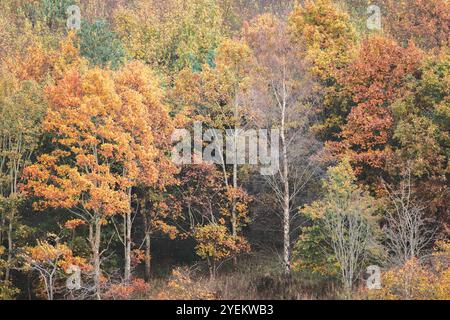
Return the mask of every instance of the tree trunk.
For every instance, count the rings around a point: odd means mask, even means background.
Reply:
[[[282,157],[283,167],[282,172],[283,194],[283,201],[282,205],[283,213],[283,266],[285,275],[290,275],[290,268],[291,270],[290,261],[290,199],[289,180],[289,176],[288,161],[286,140],[285,133],[285,106],[283,106],[281,118],[281,122],[280,135],[282,147]]]
[[[147,282],[150,282],[151,274],[151,233],[148,220],[145,214],[143,216],[144,221],[145,233],[145,275]]]
[[[237,228],[236,203],[236,199],[233,195],[232,203],[231,218],[231,229],[233,237],[237,236]],[[238,172],[237,158],[237,154],[235,154],[233,166],[233,182],[232,180],[234,191],[237,190],[238,185],[237,170]],[[236,153],[237,151],[237,137],[238,133],[237,131],[238,129],[236,124],[234,127],[234,146]],[[234,103],[234,112],[235,120],[239,119],[238,118],[238,105],[236,100]],[[233,267],[236,268],[237,266],[237,257],[233,257]]]
[[[214,259],[209,259],[208,257],[208,263],[210,274],[210,281],[214,281],[215,277],[216,269],[216,263]]]
[[[49,278],[49,297],[48,295],[49,300],[53,300],[53,295],[54,297],[53,290],[53,278],[52,274]]]
[[[124,282],[129,283],[131,279],[131,232],[132,226],[131,211],[130,213],[126,213],[124,217],[125,221],[124,225],[125,231],[124,239],[125,259]]]
[[[148,283],[149,281],[150,283],[151,273],[151,239],[150,232],[147,232],[145,238],[145,247],[146,245],[145,252],[145,275]]]
[[[351,299],[352,293],[352,278],[351,280],[350,276],[346,276],[348,277],[344,278],[344,294],[346,299]]]
[[[291,267],[290,264],[290,219],[289,196],[290,198],[289,189],[289,184],[286,180],[284,183],[283,216],[283,251],[284,273],[289,276]]]
[[[232,201],[231,224],[232,234],[235,238],[237,235],[237,226],[236,205],[236,199],[237,198],[233,197]],[[233,165],[233,186],[234,190],[237,190],[237,165],[235,162]],[[233,268],[237,268],[237,256],[233,257]],[[235,147],[236,145],[236,137],[235,139]],[[236,134],[236,129],[235,131],[235,136]]]
[[[232,234],[233,236],[237,236],[237,225],[236,206],[236,197],[233,197],[232,201],[231,220],[231,228]],[[235,191],[237,188],[237,163],[233,164],[233,187]]]
[[[9,281],[10,277],[11,264],[12,260],[13,244],[13,235],[12,237],[13,231],[13,226],[14,212],[15,208],[11,210],[11,215],[9,218],[9,222],[7,235],[8,245],[8,252],[6,265],[5,276],[5,281]]]
[[[95,293],[96,299],[101,300],[101,275],[100,254],[101,232],[101,221],[98,217],[94,223],[94,229],[90,228],[92,253],[92,256],[94,268],[94,283]]]

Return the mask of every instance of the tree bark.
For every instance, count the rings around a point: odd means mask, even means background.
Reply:
[[[14,243],[13,242],[13,235],[12,237],[13,231],[13,222],[15,214],[14,209],[15,211],[14,207],[11,211],[11,214],[9,218],[8,230],[7,235],[8,247],[8,251],[6,267],[5,274],[5,281],[9,281],[10,277],[11,264],[12,260],[12,255]]]
[[[101,300],[101,275],[100,254],[101,232],[101,221],[98,217],[95,222],[93,228],[90,226],[91,245],[92,249],[92,256],[94,268],[94,286],[96,299]]]
[[[124,226],[125,230],[124,241],[125,241],[124,246],[125,264],[124,277],[124,281],[127,283],[130,282],[131,278],[131,233],[132,225],[131,212],[125,214],[124,220],[125,220]]]
[[[231,231],[233,236],[236,237],[237,235],[237,228],[236,203],[236,197],[235,197],[234,195],[232,200],[231,221]],[[237,154],[235,154],[235,156],[233,166],[233,176],[232,180],[234,191],[237,190],[238,184],[238,180],[237,173],[238,169],[237,160]],[[237,139],[238,131],[237,133],[238,128],[236,124],[234,127],[234,146],[236,153],[237,151]],[[234,103],[234,114],[236,121],[238,118],[238,105],[236,100]],[[237,257],[233,257],[233,267],[237,269]]]
[[[151,231],[150,231],[148,219],[144,213],[143,218],[144,218],[145,236],[145,274],[147,282],[150,282],[151,274]]]
[[[291,268],[290,261],[290,199],[289,178],[289,174],[288,161],[286,140],[285,131],[285,102],[282,109],[280,135],[282,147],[282,157],[283,167],[282,172],[283,194],[283,202],[282,206],[283,212],[283,259],[284,275],[290,275]]]

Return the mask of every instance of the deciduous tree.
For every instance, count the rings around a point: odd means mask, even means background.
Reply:
[[[347,295],[351,293],[353,285],[374,247],[377,230],[376,204],[373,198],[357,186],[355,175],[348,160],[344,160],[343,162],[334,167],[328,169],[328,177],[323,180],[323,198],[301,209],[302,213],[309,216],[317,230],[309,228],[305,230],[317,241],[319,246],[325,245],[326,250],[317,252],[317,254],[312,256],[314,260],[309,260],[311,256],[307,249],[308,242],[304,242],[305,237],[301,237],[297,246],[298,257],[301,264],[303,259],[319,272],[325,271],[327,275],[334,268],[329,263],[335,261],[340,271],[340,277]],[[316,247],[308,247],[313,250],[321,250]],[[320,252],[325,255],[316,259]],[[326,256],[332,251],[332,257]],[[325,264],[313,265],[317,262]],[[311,241],[311,236],[305,238]]]
[[[341,74],[340,81],[344,84],[346,93],[352,98],[354,104],[340,135],[342,141],[330,144],[339,153],[349,157],[358,174],[364,173],[366,178],[380,172],[371,170],[379,170],[383,168],[392,151],[389,145],[391,141],[394,123],[390,105],[405,93],[404,89],[408,79],[419,68],[422,55],[421,51],[411,44],[406,48],[400,47],[395,41],[377,36],[373,36],[364,41],[361,46],[358,56]]]
[[[20,218],[18,214],[23,197],[19,189],[23,169],[31,163],[32,157],[38,147],[42,131],[41,122],[44,116],[46,107],[43,96],[42,88],[35,81],[21,81],[13,74],[3,68],[0,81],[0,130],[0,245],[6,245],[6,268],[4,276],[7,282],[10,277],[10,270],[13,263],[15,232]]]
[[[278,128],[280,133],[280,167],[272,176],[268,176],[267,180],[279,206],[281,212],[277,213],[282,220],[283,248],[283,269],[285,274],[290,274],[291,233],[292,213],[298,205],[298,195],[306,185],[318,172],[318,168],[312,157],[321,148],[310,131],[312,109],[307,100],[309,96],[311,84],[305,60],[301,56],[302,43],[293,42],[286,23],[272,15],[265,14],[255,18],[251,23],[246,25],[243,31],[244,38],[253,52],[255,58],[253,80],[251,89],[252,105],[258,113],[258,126],[262,128]]]

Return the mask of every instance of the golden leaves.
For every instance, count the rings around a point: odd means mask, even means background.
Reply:
[[[87,223],[83,220],[79,219],[73,219],[65,222],[64,227],[69,230],[73,230],[79,226],[84,225]]]
[[[29,181],[25,189],[41,198],[36,207],[57,207],[70,208],[77,206],[108,216],[112,214],[130,212],[130,202],[127,189],[139,183],[153,185],[170,181],[169,176],[176,171],[175,167],[169,165],[164,153],[170,145],[171,122],[166,107],[162,104],[159,86],[151,71],[140,62],[132,62],[121,70],[113,72],[96,68],[89,70],[72,70],[53,85],[49,85],[46,90],[50,103],[50,109],[45,120],[44,130],[54,136],[54,150],[40,157],[38,163],[28,168],[25,175]],[[157,166],[164,161],[163,166]]]
[[[442,270],[435,270],[422,264],[418,259],[414,258],[409,260],[402,266],[390,269],[382,273],[382,289],[378,290],[373,290],[369,292],[369,298],[373,299],[396,300],[446,300],[450,299],[450,269],[448,266],[449,261],[447,261],[447,267]]]
[[[214,260],[221,260],[242,253],[250,251],[250,246],[243,237],[229,235],[226,226],[210,224],[201,227],[197,227],[194,233],[194,237],[197,242],[196,251],[199,256],[204,259],[210,258]]]

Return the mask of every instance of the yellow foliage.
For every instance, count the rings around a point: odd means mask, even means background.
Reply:
[[[85,259],[77,256],[73,256],[72,250],[66,244],[59,244],[53,245],[45,241],[38,241],[37,247],[26,247],[24,256],[27,267],[31,268],[38,267],[41,269],[56,269],[60,268],[66,270],[73,265],[79,266],[82,270],[89,270],[90,267]]]
[[[450,300],[450,242],[437,242],[436,250],[432,255],[431,262],[426,265],[414,258],[408,261],[402,266],[390,269],[382,274],[382,289],[378,290],[373,290],[369,292],[369,298],[374,299],[400,300],[404,299],[413,300]]]
[[[176,268],[172,271],[172,275],[166,286],[157,294],[156,298],[162,300],[212,300],[216,298],[214,292],[205,285],[200,281],[196,281],[191,278],[190,272],[188,268]]]
[[[312,1],[308,0],[303,6],[297,6],[290,16],[289,20],[294,38],[299,41],[305,41],[306,45],[306,57],[312,61],[312,72],[323,81],[334,75],[336,71],[350,61],[352,47],[356,39],[356,32],[350,21],[349,15],[337,7],[332,0],[322,0]]]
[[[221,225],[210,224],[205,226],[199,227],[194,231],[194,237],[197,242],[196,251],[199,256],[204,259],[221,260],[244,252],[248,252],[250,249],[249,245],[244,238],[230,235],[226,227]]]
[[[220,8],[215,0],[170,0],[162,2],[154,0],[142,0],[136,2],[137,10],[123,8],[118,10],[115,15],[115,28],[124,44],[130,56],[142,60],[151,65],[159,68],[165,72],[178,71],[187,66],[191,66],[197,62],[201,64],[205,62],[209,52],[217,46],[222,30],[222,17]]]

